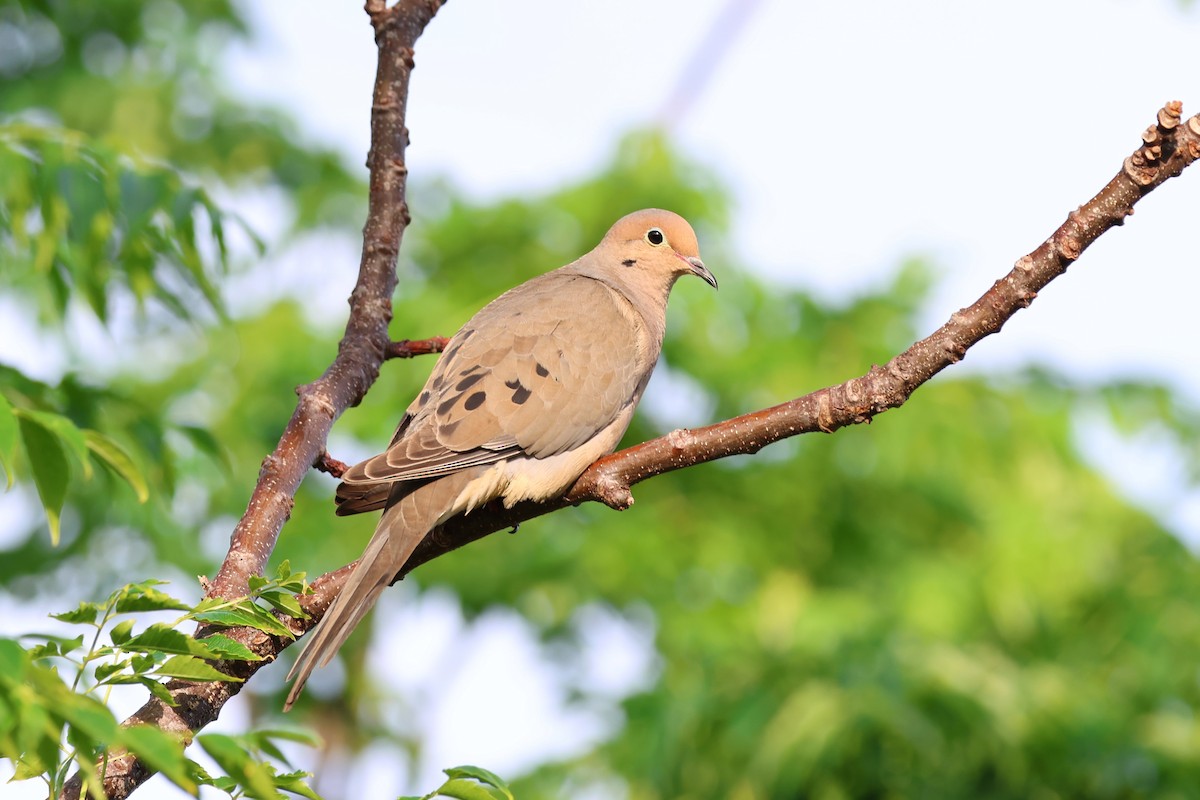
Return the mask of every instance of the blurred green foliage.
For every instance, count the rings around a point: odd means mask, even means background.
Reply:
[[[669,474],[636,488],[637,507],[621,515],[596,506],[568,510],[523,526],[517,536],[493,536],[421,568],[410,582],[452,591],[471,618],[498,607],[515,610],[544,637],[548,658],[579,658],[581,621],[597,604],[652,630],[660,670],[622,706],[624,724],[591,753],[539,768],[512,785],[522,800],[567,797],[572,787],[617,784],[633,799],[1191,797],[1200,783],[1200,572],[1193,557],[1155,519],[1131,505],[1079,455],[1078,422],[1085,412],[1128,434],[1159,430],[1197,461],[1198,415],[1164,387],[1135,382],[1080,387],[1032,370],[987,378],[945,374],[872,425],[778,443],[759,454]],[[861,374],[909,344],[933,278],[927,264],[903,263],[890,284],[838,305],[743,272],[725,242],[729,195],[709,170],[677,154],[660,135],[627,136],[600,174],[543,196],[480,204],[445,183],[426,181],[413,188],[413,220],[401,257],[394,338],[449,335],[477,308],[510,285],[586,252],[616,216],[643,206],[668,206],[693,220],[722,291],[684,281],[673,298],[662,368],[687,393],[662,396],[635,420],[628,443],[663,433],[684,420],[725,418]],[[17,533],[0,563],[0,590],[27,597],[47,583],[70,583],[84,600],[146,575],[209,573],[294,405],[293,387],[316,378],[334,356],[339,329],[319,326],[296,300],[280,300],[232,321],[204,313],[156,333],[180,344],[146,365],[138,348],[103,376],[70,359],[59,381],[34,381],[12,369],[0,371],[0,391],[15,421],[60,417],[83,437],[93,430],[122,449],[141,485],[110,463],[85,480],[90,450],[69,446],[74,434],[26,426],[58,439],[38,450],[77,477],[61,488],[63,545],[51,549],[40,520]],[[293,234],[320,224],[360,226],[329,211],[360,186],[325,150],[303,145],[283,115],[241,106],[223,92],[215,71],[222,40],[245,34],[235,10],[222,2],[0,5],[0,24],[25,37],[27,57],[0,56],[0,115],[75,135],[119,169],[149,155],[183,176],[157,200],[168,209],[189,186],[274,187],[290,199]],[[345,756],[383,743],[417,753],[414,718],[380,719],[385,692],[365,672],[365,629],[344,649],[345,687],[336,701],[308,694],[299,708]],[[315,473],[302,486],[276,555],[315,575],[357,557],[374,520],[332,518],[331,481]],[[432,362],[390,362],[366,400],[337,423],[331,447],[337,457],[380,449]],[[2,291],[40,308],[41,296],[78,296],[104,319],[90,270],[61,263],[67,281],[12,267],[37,261],[11,229],[0,229]],[[37,459],[22,456],[0,404],[0,460],[23,492],[38,478]],[[64,242],[105,257],[83,262],[132,276],[136,259],[96,248],[93,225],[65,226]],[[162,279],[167,249],[152,252],[148,298],[179,314],[164,294],[181,284]],[[283,697],[250,681],[251,714],[271,726]],[[196,246],[201,274],[216,286],[227,278],[219,248]],[[111,219],[136,218],[119,192],[103,198]],[[583,678],[573,689],[582,704],[602,700]],[[200,219],[221,219],[222,210],[205,204]]]

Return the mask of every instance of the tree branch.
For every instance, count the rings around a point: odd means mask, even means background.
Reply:
[[[265,458],[245,513],[233,530],[229,551],[216,576],[206,586],[207,597],[235,598],[247,595],[249,576],[263,572],[294,503],[294,495],[310,468],[324,455],[327,437],[335,420],[348,408],[358,403],[377,378],[384,359],[393,355],[387,330],[392,316],[392,296],[397,284],[395,265],[403,234],[410,219],[405,197],[407,170],[404,157],[409,138],[404,118],[415,43],[445,0],[402,0],[389,9],[382,0],[367,0],[366,9],[374,29],[378,57],[371,121],[369,207],[358,279],[349,299],[349,320],[335,360],[318,380],[297,388],[298,404],[275,450]],[[170,681],[168,688],[179,705],[173,708],[153,698],[123,724],[151,723],[190,742],[196,732],[215,719],[226,702],[241,689],[240,683]],[[153,773],[129,753],[111,753],[103,768],[105,793],[115,800],[127,797]],[[226,631],[261,653],[279,652],[284,644],[251,629]],[[221,669],[244,679],[257,670],[257,665],[227,661]],[[80,797],[82,780],[77,772],[66,784],[60,798]]]
[[[496,503],[451,520],[425,538],[405,567],[405,572],[479,538],[569,505],[595,500],[621,510],[633,504],[631,486],[653,476],[732,455],[753,453],[770,443],[806,432],[831,432],[848,425],[869,422],[875,415],[904,404],[916,389],[946,367],[961,360],[972,345],[998,331],[1013,314],[1029,305],[1045,285],[1064,272],[1098,236],[1130,216],[1135,202],[1200,157],[1200,115],[1181,123],[1182,104],[1173,101],[1164,107],[1120,172],[1092,199],[1071,213],[1059,228],[973,304],[953,314],[943,326],[885,364],[847,382],[705,428],[680,430],[601,459],[587,470],[563,498],[545,503],[522,503],[509,510]],[[234,531],[229,555],[207,591],[208,596],[235,597],[246,594],[248,576],[262,572],[305,472],[312,464],[333,472],[339,467],[323,450],[333,421],[366,394],[384,359],[440,350],[439,339],[390,344],[385,330],[390,319],[396,256],[408,217],[404,194],[406,172],[402,158],[408,135],[403,123],[413,44],[443,0],[407,0],[389,10],[381,0],[367,0],[380,52],[372,120],[371,195],[359,280],[350,298],[351,316],[336,360],[319,380],[298,389],[299,404],[275,452],[266,459],[246,513]],[[186,741],[214,718],[242,684],[172,682],[167,685],[180,707],[171,708],[153,699],[125,723],[147,722],[180,735]],[[285,620],[298,635],[317,623],[352,571],[353,563],[313,581],[313,594],[301,598],[310,620]],[[262,662],[225,662],[221,668],[245,680],[280,654],[292,641],[246,629],[225,630],[266,659]],[[117,754],[109,762],[104,786],[110,797],[124,798],[151,774],[129,755]],[[78,775],[61,796],[79,797]]]

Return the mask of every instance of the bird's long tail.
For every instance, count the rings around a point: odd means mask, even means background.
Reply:
[[[284,710],[289,710],[298,697],[313,670],[327,664],[405,564],[416,547],[428,532],[450,515],[455,500],[472,476],[469,471],[447,476],[422,486],[404,495],[385,508],[372,538],[343,588],[322,619],[309,635],[309,640],[286,679],[296,679],[287,697]]]

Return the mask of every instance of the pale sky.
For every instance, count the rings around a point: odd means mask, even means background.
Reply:
[[[1024,0],[987,4],[927,0],[824,3],[746,0],[740,31],[686,111],[666,120],[685,153],[719,173],[734,192],[737,209],[726,246],[759,273],[837,298],[888,279],[904,256],[923,253],[937,265],[943,278],[927,313],[926,333],[973,300],[1115,174],[1165,100],[1183,100],[1186,115],[1200,111],[1200,14],[1168,0]],[[414,181],[444,176],[480,199],[541,191],[590,173],[605,162],[622,132],[662,118],[682,72],[728,0],[611,0],[605,3],[450,0],[418,43],[408,122],[413,138],[408,167]],[[960,369],[993,371],[1038,361],[1077,378],[1103,378],[1132,373],[1170,381],[1200,401],[1200,363],[1194,354],[1200,242],[1200,166],[1147,197],[1124,227],[1111,231],[998,335],[976,346]],[[411,664],[397,685],[422,704],[426,746],[414,789],[430,790],[441,768],[468,761],[511,776],[551,754],[568,755],[620,722],[613,709],[569,710],[520,620],[503,618],[465,629],[452,598],[427,597],[414,612],[411,595],[400,591],[383,602],[375,624],[405,624],[407,651],[455,656],[463,666],[444,682]],[[361,2],[294,1],[247,4],[260,36],[228,65],[238,91],[284,106],[300,119],[307,135],[342,149],[354,165],[365,160],[375,49]],[[1085,446],[1138,499],[1194,540],[1200,529],[1200,502],[1187,493],[1177,455],[1151,442],[1132,448],[1100,431]],[[616,699],[652,675],[651,632],[609,621],[601,651],[627,654]],[[368,755],[375,788],[394,796],[405,771],[387,751]],[[348,241],[323,252],[324,268],[354,273],[358,247]],[[486,697],[503,697],[535,712],[537,730],[513,732],[511,703],[487,706]],[[530,679],[499,688],[478,664],[499,661]],[[158,784],[140,790],[138,797],[178,796]],[[238,711],[233,707],[221,727],[236,728]]]

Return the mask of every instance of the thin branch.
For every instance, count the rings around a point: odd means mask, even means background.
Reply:
[[[378,0],[368,0],[366,5],[379,51],[371,120],[370,181],[369,207],[358,279],[350,298],[349,320],[335,360],[318,380],[297,388],[298,404],[275,450],[264,460],[246,511],[233,532],[227,557],[205,591],[208,597],[235,598],[247,595],[249,576],[262,573],[294,504],[294,495],[308,471],[324,453],[331,425],[346,409],[358,403],[377,378],[391,344],[387,329],[392,317],[392,296],[397,284],[395,265],[403,233],[410,219],[405,197],[407,170],[404,157],[409,138],[404,118],[415,43],[445,0],[402,0],[390,8]],[[153,697],[124,724],[150,723],[189,742],[196,732],[215,719],[226,702],[239,691],[242,684],[172,681],[167,685],[178,705],[172,708]],[[110,799],[125,798],[153,773],[128,753],[112,753],[105,768],[104,789]],[[265,653],[279,646],[264,635],[246,628],[226,632]],[[223,663],[223,670],[244,679],[257,670],[242,663]],[[81,780],[78,772],[66,785],[60,797],[73,799],[81,795]]]
[[[390,342],[385,350],[385,358],[389,359],[400,358],[408,358],[442,352],[446,344],[449,340],[448,337],[432,337],[424,340],[403,340],[396,342]]]

